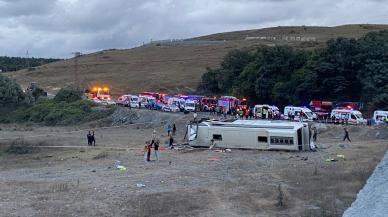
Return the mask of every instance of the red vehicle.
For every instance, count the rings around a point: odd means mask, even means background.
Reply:
[[[208,97],[204,97],[203,99],[202,97],[201,104],[203,111],[208,111],[213,108],[217,107],[217,105],[218,101],[216,97],[212,98]]]
[[[313,100],[310,103],[310,109],[316,114],[318,119],[324,119],[325,117],[329,117],[331,112],[333,108],[334,103],[329,101],[325,101]]]
[[[157,101],[163,101],[163,97],[167,94],[163,94],[155,92],[142,92],[138,94],[140,95],[138,96],[150,96],[154,97]]]
[[[248,99],[244,98],[240,100],[239,99],[238,109],[242,110],[246,111],[245,110],[249,109],[247,100]]]
[[[340,102],[336,104],[336,109],[353,110],[360,110],[362,109],[362,105],[360,103],[352,102]]]
[[[92,99],[107,100],[111,100],[110,90],[109,88],[105,86],[106,87],[100,86],[93,86],[95,87],[91,87],[85,91],[85,95],[86,95],[88,99]]]

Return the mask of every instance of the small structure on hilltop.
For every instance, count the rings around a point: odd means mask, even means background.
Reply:
[[[187,133],[186,137],[190,145],[194,147],[209,147],[232,148],[249,149],[272,150],[283,150],[306,151],[310,150],[309,131],[308,124],[300,122],[275,121],[267,120],[249,120],[219,121],[211,120],[198,123],[190,123],[187,127]]]

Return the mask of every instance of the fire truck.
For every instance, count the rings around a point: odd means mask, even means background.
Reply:
[[[330,112],[332,111],[334,103],[329,101],[326,101],[312,100],[309,105],[311,110],[316,114],[318,119],[326,119],[330,117]]]
[[[237,111],[242,110],[244,111],[248,109],[248,106],[247,101],[245,98],[241,99],[239,99],[233,96],[222,96],[222,97],[218,99],[218,106],[222,108],[227,110],[228,112],[233,111]]]
[[[85,89],[85,94],[88,99],[96,99],[104,101],[110,101],[111,99],[110,91],[109,87],[105,86],[94,86],[90,88],[89,87],[86,91]]]
[[[202,97],[201,104],[203,111],[208,111],[216,107],[217,107],[217,105],[218,101],[216,97],[212,98],[208,97],[204,97],[203,99]]]

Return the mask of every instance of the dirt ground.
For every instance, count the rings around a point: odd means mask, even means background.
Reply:
[[[111,128],[96,129],[97,147],[87,147],[85,138],[87,126],[71,127],[45,127],[10,125],[0,125],[0,216],[170,216],[321,216],[341,216],[345,209],[351,204],[369,176],[388,148],[388,143],[381,134],[387,130],[368,127],[349,127],[352,143],[342,142],[342,127],[319,125],[320,132],[318,140],[319,148],[317,152],[289,152],[277,151],[233,150],[229,152],[216,152],[212,150],[199,149],[191,151],[180,151],[165,149],[166,135],[164,124],[156,125],[138,125],[119,126]],[[155,129],[163,144],[160,161],[144,163],[142,149],[145,140],[149,139]],[[162,114],[171,117],[163,120],[176,121],[178,128],[176,139],[179,143],[183,139],[184,125],[191,115]],[[10,143],[22,143],[36,146],[26,154],[18,154],[6,152]],[[128,169],[125,171],[117,170],[114,165],[119,162]],[[338,160],[333,162],[326,162],[330,158]],[[336,157],[344,154],[344,159]],[[142,183],[145,187],[136,187]]]

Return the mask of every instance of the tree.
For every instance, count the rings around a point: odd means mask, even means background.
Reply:
[[[16,106],[22,103],[25,98],[25,95],[22,90],[19,84],[18,85],[15,81],[8,78],[0,74],[0,107]]]

